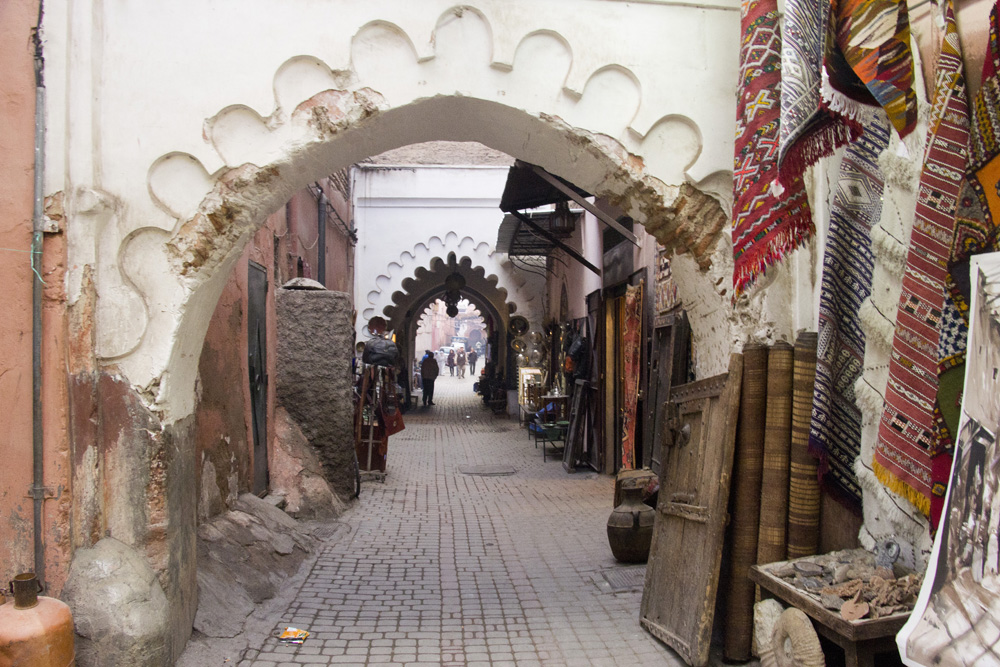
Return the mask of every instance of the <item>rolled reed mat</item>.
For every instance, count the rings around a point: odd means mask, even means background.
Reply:
[[[744,366],[740,400],[739,423],[733,469],[730,504],[732,514],[729,530],[729,547],[730,563],[726,601],[724,657],[729,662],[745,662],[750,661],[753,629],[753,606],[755,602],[755,586],[749,578],[749,568],[756,563],[760,508],[762,467],[763,469],[768,346],[761,344],[747,344],[742,351]]]
[[[787,551],[787,525],[793,370],[793,346],[782,341],[773,345],[768,354],[765,430],[757,562],[763,564],[785,560]]]
[[[820,487],[818,481],[817,461],[808,451],[817,358],[817,333],[805,332],[798,337],[794,350],[793,393],[790,462],[787,559],[816,555],[819,545],[820,501]]]

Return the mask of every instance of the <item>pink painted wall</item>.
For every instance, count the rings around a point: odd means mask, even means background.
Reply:
[[[0,82],[0,255],[0,284],[4,284],[0,301],[0,401],[4,413],[0,428],[0,451],[4,461],[0,469],[0,581],[6,582],[16,573],[34,570],[32,500],[28,495],[32,480],[32,275],[30,255],[33,203],[34,80],[32,30],[38,19],[38,0],[5,0],[0,3],[0,60],[5,66]],[[65,249],[61,233],[46,236],[41,272],[47,284],[43,305],[43,406],[46,486],[52,486],[59,498],[45,501],[44,521],[47,580],[49,595],[57,595],[65,580],[70,544],[68,515],[70,502],[65,371],[65,318],[62,275]]]
[[[316,279],[318,258],[317,201],[307,189],[294,194],[286,206],[273,213],[247,246],[232,272],[220,298],[209,327],[199,363],[200,400],[196,415],[196,438],[200,518],[207,518],[226,510],[227,500],[251,489],[253,472],[252,425],[248,371],[247,322],[248,265],[251,260],[263,266],[268,274],[267,314],[267,371],[269,376],[267,422],[269,455],[273,453],[274,431],[276,343],[275,291],[298,274],[298,259],[302,257],[306,276]],[[330,214],[326,228],[327,263],[326,284],[330,290],[353,293],[353,246]],[[325,180],[320,184],[343,221],[350,222],[349,198]],[[215,480],[203,480],[203,475],[214,470]],[[205,492],[214,483],[218,496]]]

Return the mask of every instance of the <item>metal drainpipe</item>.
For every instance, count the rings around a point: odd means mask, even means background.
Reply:
[[[317,279],[325,288],[326,284],[326,197],[321,187],[320,189],[317,204],[318,234],[318,261]]]
[[[43,428],[41,390],[42,380],[41,365],[42,313],[43,282],[41,277],[44,221],[43,193],[45,126],[45,93],[43,72],[44,64],[40,34],[43,8],[40,0],[39,5],[38,23],[33,37],[35,49],[34,62],[36,88],[35,105],[34,182],[33,230],[31,251],[32,279],[32,363],[33,475],[31,493],[33,500],[34,565],[36,578],[44,584],[45,578],[45,564],[42,520],[44,496]]]

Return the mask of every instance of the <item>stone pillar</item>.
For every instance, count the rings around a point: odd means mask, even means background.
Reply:
[[[351,360],[353,356],[354,333],[351,321],[353,306],[348,294],[317,289],[296,289],[280,288],[276,294],[277,326],[277,407],[285,410],[320,460],[324,477],[334,492],[344,500],[354,494],[355,467]],[[276,471],[271,476],[283,473]]]

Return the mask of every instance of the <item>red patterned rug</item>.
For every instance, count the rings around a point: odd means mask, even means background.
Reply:
[[[780,195],[776,192],[781,83],[781,43],[776,0],[751,0],[742,3],[742,39],[734,169],[734,197],[732,237],[734,248],[734,299],[750,286],[772,265],[809,238],[813,231],[812,219],[805,190],[801,178],[794,179]]]
[[[937,446],[935,408],[939,386],[938,375],[940,333],[945,321],[945,284],[955,228],[956,209],[967,164],[969,133],[969,115],[963,71],[962,55],[951,0],[945,7],[946,31],[937,65],[926,154],[917,197],[916,213],[902,286],[890,364],[885,406],[881,419],[873,468],[880,481],[890,489],[908,499],[926,515],[930,515],[933,478],[932,456]]]
[[[623,332],[624,380],[624,408],[622,438],[622,456],[621,465],[622,469],[636,469],[635,442],[635,430],[637,414],[637,404],[641,372],[642,318],[643,285],[626,287],[624,311]]]

